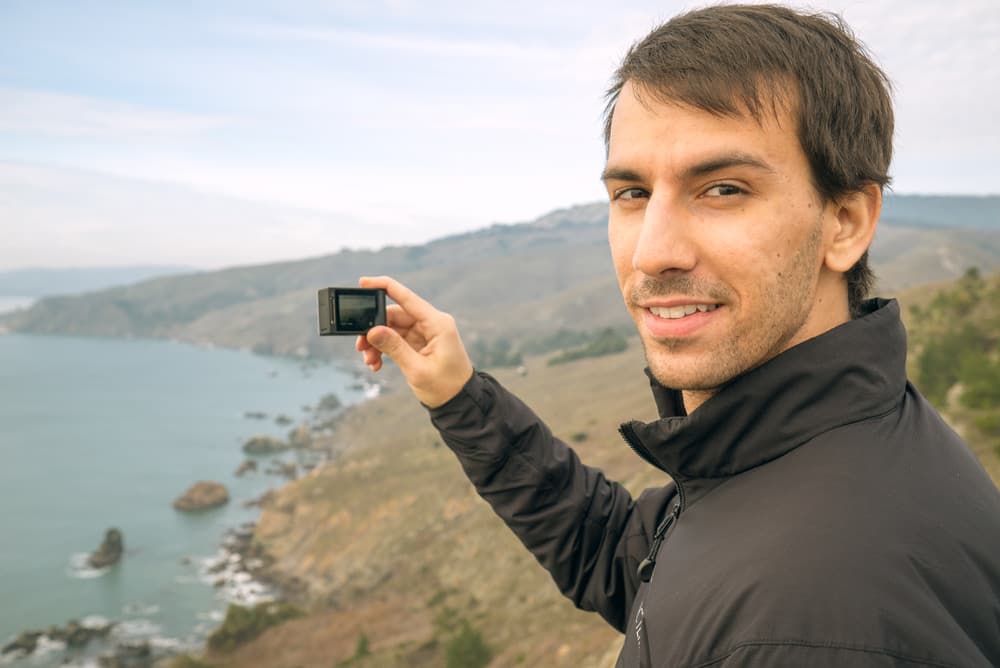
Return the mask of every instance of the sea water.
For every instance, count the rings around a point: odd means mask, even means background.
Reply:
[[[204,567],[218,552],[225,532],[255,519],[258,511],[242,504],[285,482],[264,472],[268,457],[261,461],[258,472],[235,478],[234,471],[245,458],[240,447],[249,437],[260,434],[284,437],[294,425],[277,425],[275,417],[284,413],[298,423],[309,414],[304,409],[332,391],[347,405],[362,399],[366,390],[349,371],[331,366],[306,367],[295,362],[161,341],[88,339],[51,336],[0,335],[0,643],[6,644],[23,630],[65,625],[67,621],[100,618],[118,623],[115,634],[186,646],[197,644],[222,617],[231,595],[212,587]],[[178,513],[170,504],[199,479],[219,481],[228,487],[231,499],[226,506],[197,514]],[[126,551],[119,565],[97,571],[86,567],[86,555],[97,548],[110,527],[122,530]],[[24,658],[14,665],[45,665],[45,657]],[[249,419],[248,411],[266,412],[268,419]]]

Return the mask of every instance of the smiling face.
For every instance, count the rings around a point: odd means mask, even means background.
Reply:
[[[838,228],[838,205],[822,202],[813,185],[809,165],[796,135],[794,121],[786,111],[760,118],[718,116],[692,107],[637,98],[632,83],[626,83],[617,101],[612,118],[605,181],[610,200],[609,240],[622,295],[636,324],[654,377],[665,386],[684,390],[689,411],[732,378],[763,363],[788,348],[849,320],[844,275],[829,269],[823,260]]]

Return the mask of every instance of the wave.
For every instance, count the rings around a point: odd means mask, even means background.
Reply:
[[[111,567],[95,568],[91,567],[88,562],[90,554],[85,552],[71,555],[66,572],[67,576],[78,579],[91,579],[103,576],[110,571]]]

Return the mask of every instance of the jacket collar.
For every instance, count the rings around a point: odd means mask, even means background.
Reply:
[[[758,367],[738,377],[689,415],[685,414],[680,392],[661,385],[648,373],[661,419],[648,423],[633,421],[622,426],[623,434],[630,430],[651,462],[670,474],[679,485],[701,479],[723,479],[777,458],[827,430],[885,413],[898,404],[906,386],[905,364],[906,340],[896,300],[873,299],[864,304],[866,314],[791,348]],[[689,493],[705,486],[690,484]]]

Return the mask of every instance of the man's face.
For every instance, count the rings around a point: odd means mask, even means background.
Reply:
[[[833,326],[828,313],[839,313],[835,304],[822,304],[824,292],[816,290],[823,266],[824,231],[836,214],[833,205],[823,206],[811,182],[808,161],[798,142],[793,119],[782,111],[779,118],[721,117],[690,107],[637,99],[631,83],[626,84],[615,106],[611,129],[605,180],[610,200],[609,240],[619,283],[627,306],[637,326],[653,376],[664,385],[682,390],[710,392],[782,351]]]

